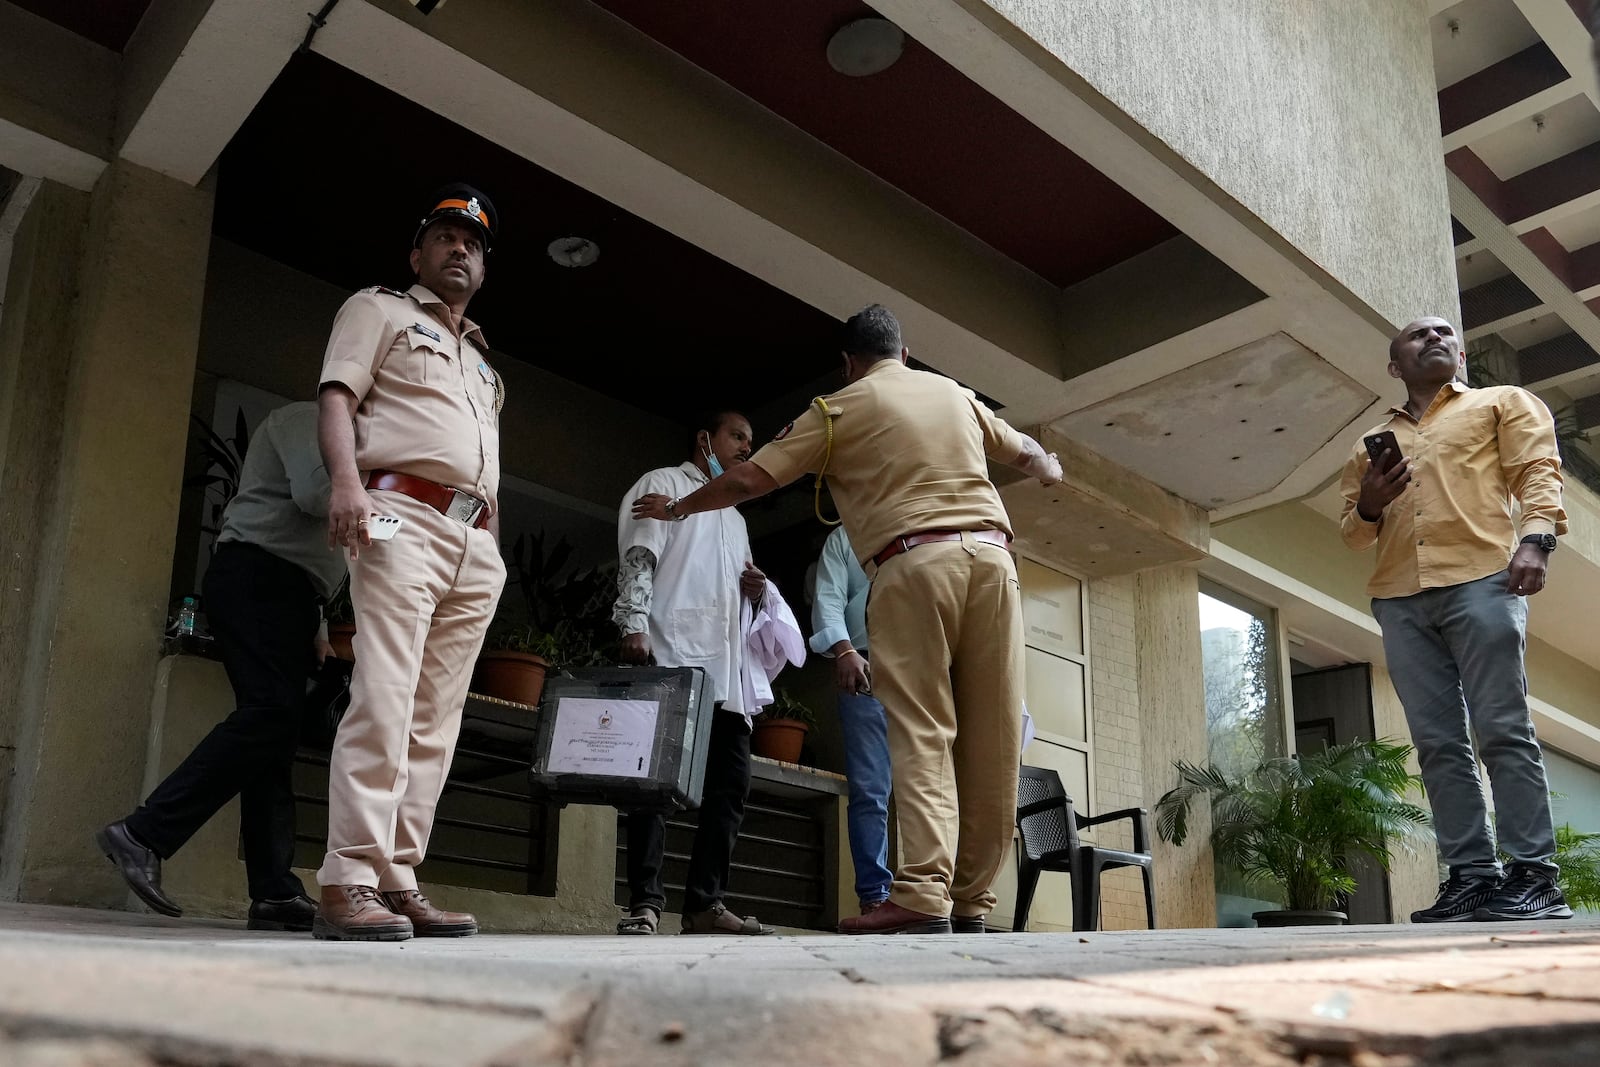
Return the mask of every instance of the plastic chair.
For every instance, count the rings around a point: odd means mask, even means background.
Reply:
[[[1020,833],[1018,889],[1013,930],[1024,931],[1040,872],[1049,871],[1070,873],[1074,930],[1098,929],[1100,917],[1100,882],[1103,871],[1121,867],[1140,867],[1143,881],[1148,927],[1156,929],[1155,901],[1151,855],[1149,851],[1148,811],[1141,808],[1124,809],[1092,818],[1077,815],[1056,771],[1023,765],[1019,776],[1017,822]],[[1126,819],[1133,825],[1134,852],[1112,849],[1081,843],[1077,830]]]

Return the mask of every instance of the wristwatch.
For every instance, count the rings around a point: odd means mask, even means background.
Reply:
[[[1543,534],[1531,534],[1520,539],[1520,544],[1533,544],[1546,554],[1553,552],[1557,546],[1557,539],[1554,534],[1545,533]]]
[[[676,506],[682,498],[671,498],[665,505],[663,509],[670,520],[676,522],[682,522],[689,516],[677,513]]]

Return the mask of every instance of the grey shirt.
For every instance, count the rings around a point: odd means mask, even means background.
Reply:
[[[265,418],[251,439],[241,472],[239,490],[225,511],[218,541],[250,543],[304,570],[321,596],[330,600],[344,580],[348,569],[343,551],[328,548],[326,519],[330,493],[330,480],[320,454],[317,437],[318,408],[314,402],[298,402],[276,409]]]

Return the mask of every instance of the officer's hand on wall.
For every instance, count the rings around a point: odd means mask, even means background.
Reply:
[[[1048,487],[1060,483],[1063,479],[1063,471],[1057,454],[1052,452],[1047,454],[1045,458],[1046,470],[1039,477],[1041,485]]]
[[[648,665],[653,663],[653,653],[648,633],[640,632],[626,635],[622,639],[619,655],[624,663],[639,665]]]

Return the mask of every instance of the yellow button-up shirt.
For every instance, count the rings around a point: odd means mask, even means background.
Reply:
[[[1347,546],[1360,550],[1377,544],[1377,564],[1367,590],[1373,598],[1393,598],[1481,579],[1506,567],[1519,538],[1511,502],[1520,502],[1520,535],[1567,532],[1567,519],[1561,503],[1562,479],[1553,418],[1544,403],[1525,389],[1509,386],[1471,388],[1454,381],[1440,392],[1419,421],[1398,405],[1387,422],[1367,432],[1393,430],[1403,456],[1411,460],[1411,481],[1375,522],[1367,522],[1356,512],[1361,480],[1370,463],[1363,441],[1358,442],[1342,473],[1341,490],[1344,499],[1341,533]]]

